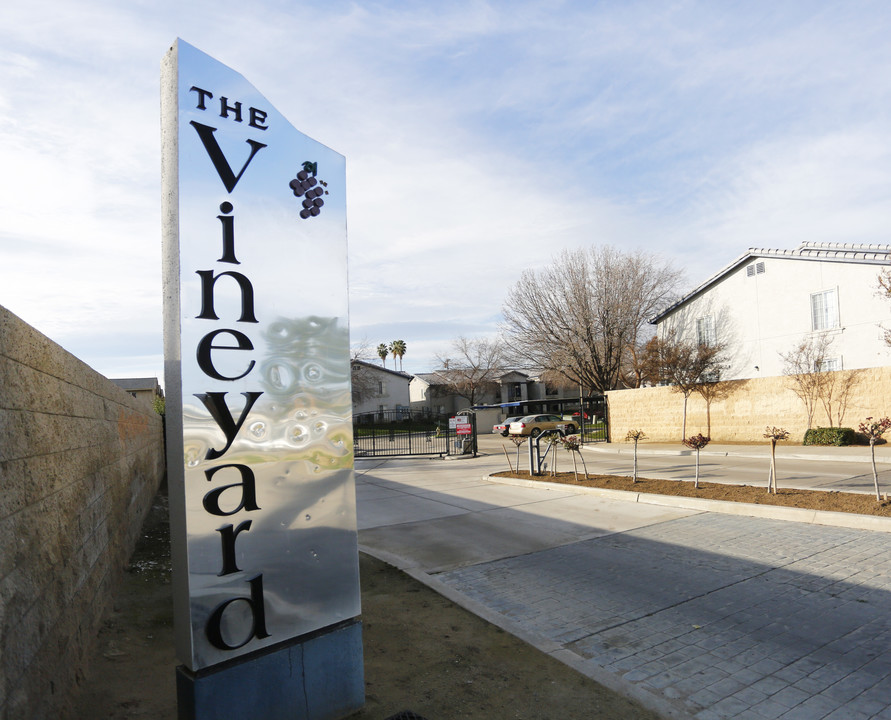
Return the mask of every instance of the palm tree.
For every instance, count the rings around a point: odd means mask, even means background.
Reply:
[[[398,357],[400,362],[400,372],[402,369],[402,359],[406,351],[407,347],[406,343],[402,340],[395,340],[390,345],[390,350],[394,357],[394,369],[395,367],[395,358]]]
[[[382,343],[377,346],[377,353],[381,359],[385,368],[386,365],[386,359],[389,353],[389,349],[387,345]]]

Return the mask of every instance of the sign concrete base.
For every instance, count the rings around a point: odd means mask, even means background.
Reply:
[[[178,719],[183,720],[339,720],[360,709],[364,703],[364,674],[362,660],[361,621],[353,620],[293,640],[260,653],[245,656],[194,674],[183,666],[177,668]]]

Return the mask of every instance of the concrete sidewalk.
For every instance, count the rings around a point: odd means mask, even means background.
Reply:
[[[650,506],[582,493],[569,485],[551,489],[496,484],[484,478],[507,465],[497,437],[482,450],[493,454],[455,462],[436,460],[359,460],[356,464],[360,542],[364,551],[394,564],[460,604],[604,684],[637,699],[666,717],[726,718],[891,719],[891,561],[888,534],[857,529],[820,526],[662,506]],[[606,461],[628,463],[620,454],[601,452]]]

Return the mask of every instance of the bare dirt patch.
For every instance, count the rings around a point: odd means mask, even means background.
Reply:
[[[658,720],[658,716],[604,687],[460,607],[394,567],[360,553],[363,634],[367,705],[351,720],[381,720],[409,710],[428,720],[451,720],[457,718],[551,720]],[[116,598],[114,612],[102,628],[84,686],[65,720],[93,718],[171,720],[177,717],[174,676],[176,664],[173,635],[168,513],[165,493],[158,494]]]
[[[458,606],[402,572],[369,556],[360,555],[366,674],[366,706],[350,720],[381,720],[408,709],[429,720],[442,720],[458,718],[552,720],[580,719],[656,720],[658,716],[589,679]]]
[[[777,494],[768,494],[766,487],[700,482],[696,489],[691,481],[662,480],[637,477],[637,483],[629,476],[597,475],[591,474],[586,478],[580,467],[579,481],[573,472],[560,472],[555,475],[530,476],[532,480],[641,493],[709,499],[743,503],[747,503],[891,517],[891,501],[877,502],[874,495],[833,491],[796,490],[779,488]],[[529,472],[500,472],[492,475],[496,477],[508,477],[530,480]]]

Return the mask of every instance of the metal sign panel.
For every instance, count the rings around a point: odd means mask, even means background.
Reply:
[[[181,661],[193,672],[360,615],[352,444],[346,248],[345,162],[342,156],[299,132],[244,77],[180,40],[165,57],[162,78],[162,126],[164,201],[165,353],[169,477],[173,542],[177,648]]]

